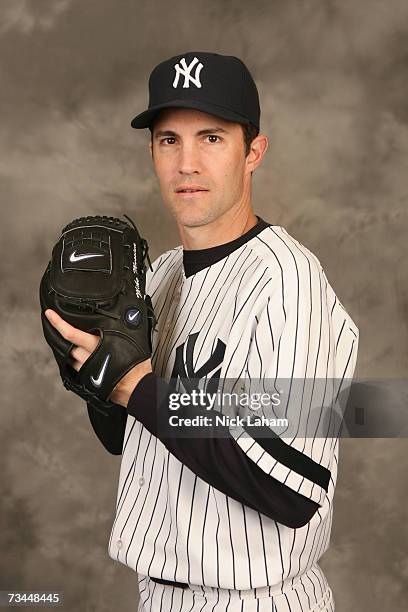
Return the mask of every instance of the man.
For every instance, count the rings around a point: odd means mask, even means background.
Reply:
[[[327,422],[330,388],[337,398],[354,377],[359,331],[335,294],[318,259],[282,227],[268,223],[254,213],[251,198],[251,178],[267,151],[267,138],[259,132],[260,111],[257,88],[246,66],[236,57],[200,52],[190,52],[165,60],[154,69],[149,79],[149,108],[131,121],[134,129],[151,129],[150,152],[164,203],[175,218],[182,244],[162,254],[147,273],[147,293],[151,296],[158,323],[153,335],[152,358],[136,366],[120,381],[111,396],[118,409],[108,421],[88,410],[95,430],[109,452],[122,454],[116,511],[109,544],[109,555],[137,572],[140,592],[139,611],[257,610],[302,612],[335,610],[332,593],[318,561],[329,545],[339,446],[332,421],[325,435],[309,434],[317,406],[320,422]],[[162,425],[169,412],[174,382],[191,390],[199,380],[213,390],[229,381],[240,381],[241,391],[257,384],[279,391],[284,400],[280,408],[297,433],[280,438],[271,428],[225,424],[217,427],[218,435],[171,435]],[[77,345],[72,351],[77,371],[95,348],[96,338],[72,327],[50,310],[46,314],[64,337]],[[220,409],[190,405],[178,408],[179,417],[220,415]],[[296,381],[303,381],[301,398],[296,397]],[[305,380],[314,382],[310,396]]]

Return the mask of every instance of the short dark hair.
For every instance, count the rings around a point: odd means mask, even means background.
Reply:
[[[245,157],[249,155],[250,150],[250,146],[252,142],[257,136],[259,133],[259,129],[255,126],[252,124],[242,124],[244,138],[245,148]]]
[[[259,129],[252,124],[241,124],[242,126],[244,140],[245,152],[245,158],[249,154],[250,150],[250,146],[252,142],[257,136],[259,133]],[[153,134],[154,122],[153,120],[149,126],[148,125],[151,135],[151,141],[152,141]]]

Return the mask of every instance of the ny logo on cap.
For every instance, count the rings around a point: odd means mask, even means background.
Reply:
[[[191,76],[191,72],[193,68],[199,61],[196,57],[192,60],[188,66],[187,66],[185,58],[183,57],[178,64],[174,65],[176,72],[175,77],[173,83],[173,87],[176,88],[178,84],[180,75],[184,76],[183,88],[188,88],[191,81],[196,87],[201,88],[201,83],[199,77],[203,65],[201,62],[196,66],[195,73],[195,77]]]

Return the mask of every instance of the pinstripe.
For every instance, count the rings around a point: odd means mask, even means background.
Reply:
[[[129,543],[126,549],[125,559],[125,563],[129,562],[128,561],[128,557],[129,551],[136,533],[137,528],[142,516],[142,511],[144,507],[147,500],[147,494],[144,499],[141,507],[141,511],[136,521],[132,534],[130,538]],[[139,496],[139,492],[136,499],[129,512],[125,522],[120,533],[121,538],[125,528],[131,516],[136,505],[137,500]],[[153,463],[156,456],[157,444],[157,438],[154,443],[155,449]],[[151,484],[151,480],[149,480],[148,488],[147,493],[149,492]],[[143,468],[144,468],[146,457],[146,455],[143,460]]]
[[[150,520],[146,528],[145,527],[145,532],[143,537],[142,544],[140,547],[140,551],[137,560],[137,564],[143,552],[146,539],[147,536],[151,527],[153,519],[154,514],[155,516],[156,509],[158,505],[159,491],[156,493],[156,498],[152,509],[152,513],[150,517]],[[160,490],[161,485],[163,480],[164,468],[164,461],[162,465],[162,470],[160,478],[159,490]]]
[[[179,273],[178,277],[176,274],[171,280],[171,286],[167,289],[165,301],[162,308],[159,313],[159,317],[160,323],[162,319],[166,321],[175,305],[174,296],[176,287],[179,282],[181,276]],[[164,362],[161,355],[161,351],[166,348],[166,344],[168,343],[171,336],[171,331],[170,329],[161,333],[163,338],[161,345],[157,345],[158,352],[156,356],[156,350],[154,350],[152,356],[152,360],[158,361],[161,360]]]
[[[171,532],[171,523],[169,520],[169,529],[166,540],[163,547],[163,562],[159,577],[163,579],[163,571],[165,567],[166,563],[166,548]],[[171,458],[170,453],[167,453],[167,484],[169,481],[169,470],[170,462]],[[166,505],[166,509],[169,505],[169,487],[167,485]],[[163,514],[166,518],[169,515],[166,513]],[[154,556],[151,558],[154,559]]]
[[[177,494],[176,508],[175,525],[176,526],[175,533],[175,539],[174,548],[175,560],[174,579],[176,581],[178,560],[177,551],[178,526],[179,503],[180,495],[180,491],[182,483],[182,479],[184,467],[183,464],[181,467],[178,485]]]
[[[194,500],[195,492],[196,488],[197,476],[194,477],[194,482],[192,496],[191,505],[189,515],[189,523],[187,537],[187,544],[186,548],[187,552],[187,558],[188,570],[189,582],[191,579],[190,573],[191,571],[190,567],[189,552],[189,544],[191,529],[192,518],[193,514]]]
[[[143,433],[138,439],[138,445],[136,451],[136,455],[131,465],[124,481],[124,483],[120,491],[116,505],[116,514],[113,526],[110,537],[109,546],[110,548],[112,545],[112,539],[115,527],[118,520],[124,503],[128,492],[130,490],[136,466],[136,460],[138,456],[140,445],[143,435]],[[132,475],[130,478],[127,491],[122,501],[122,496],[125,490],[128,479],[131,473]],[[132,433],[136,421],[131,425],[131,431]],[[150,438],[148,442],[150,445]]]
[[[136,422],[134,420],[128,428],[127,426],[127,430],[129,430],[125,432],[124,440],[124,444],[122,449],[122,453],[124,453],[126,450],[127,445],[130,437],[134,428]]]
[[[233,586],[234,590],[236,589],[236,585],[235,578],[236,575],[235,570],[235,557],[233,543],[232,537],[231,522],[229,506],[229,500],[227,496],[226,498],[226,505],[228,517],[229,538],[230,540],[231,548],[232,556],[231,554],[232,562],[232,566]]]
[[[220,310],[222,306],[222,303],[218,296],[217,296],[219,303],[219,304],[216,310],[215,307],[215,302],[209,312],[213,312],[213,317],[212,315],[211,323],[214,321]],[[210,332],[211,326],[209,326],[205,335],[204,336],[202,344],[200,349],[198,352],[197,358],[195,364],[196,365],[199,360],[200,355],[203,348],[205,348],[205,342]],[[232,325],[235,325],[238,314],[237,317],[233,317],[233,321]],[[224,293],[228,290],[226,289],[225,289]],[[247,267],[246,272],[248,269]]]
[[[112,538],[116,524],[121,516],[122,509],[125,509],[125,504],[126,498],[128,494],[131,490],[134,477],[135,473],[136,465],[137,461],[136,461],[138,454],[137,450],[136,458],[133,463],[132,475],[130,480],[129,485],[122,504],[121,508],[117,511],[114,524],[114,528],[112,530],[110,542],[110,546],[112,546]],[[151,437],[148,437],[148,448],[152,440]],[[134,506],[136,504],[138,495],[133,505]],[[142,438],[143,433],[139,439],[139,443]],[[126,519],[125,524],[126,525],[128,519]],[[119,551],[118,555],[117,559],[119,559]],[[121,533],[123,533],[123,528]],[[122,490],[124,490],[124,486]],[[138,449],[139,451],[139,444]]]
[[[217,512],[217,518],[216,539],[216,553],[217,575],[217,586],[220,587],[220,570],[219,551],[218,538],[220,523],[220,515],[217,500],[216,496],[215,498],[214,496],[214,500]]]
[[[165,374],[164,373],[164,369],[167,363],[167,359],[168,347],[171,338],[171,334],[167,334],[163,342],[163,348],[165,352],[164,356],[162,359],[162,366],[161,375]],[[205,284],[205,281],[209,272],[209,269],[206,275],[202,281],[200,290],[197,293],[196,297],[190,309],[193,310],[195,306],[195,304],[199,301],[202,289]],[[170,351],[173,349],[177,341],[181,336],[186,327],[188,320],[188,315],[183,325],[180,329],[179,335],[171,347]],[[182,317],[184,305],[182,305],[181,310],[173,321],[174,329],[177,329],[179,319]],[[189,289],[189,294],[193,293],[193,282]],[[188,300],[186,299],[185,305],[187,305]],[[159,359],[160,355],[159,353],[158,357]]]
[[[166,497],[166,505],[164,510],[162,514],[162,518],[159,531],[156,535],[154,542],[153,548],[153,552],[151,558],[151,560],[148,567],[148,572],[150,571],[152,563],[155,558],[155,556],[157,540],[159,536],[163,526],[165,519],[167,511],[168,505],[168,494]],[[168,460],[164,462],[167,464],[166,470],[167,468],[167,480],[168,478]]]
[[[211,487],[208,485],[206,503],[204,517],[204,522],[202,534],[201,561],[201,574],[202,584],[206,584],[206,579],[204,575],[205,567],[204,557],[205,545],[205,536],[207,521],[209,501],[210,497],[210,493]]]

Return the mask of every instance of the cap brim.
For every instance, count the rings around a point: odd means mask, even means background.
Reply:
[[[174,107],[183,108],[192,108],[227,120],[249,125],[250,121],[247,118],[241,115],[223,107],[213,104],[201,101],[191,100],[174,100],[154,106],[136,116],[131,122],[131,126],[136,129],[147,128],[149,127],[156,116],[162,109]]]

